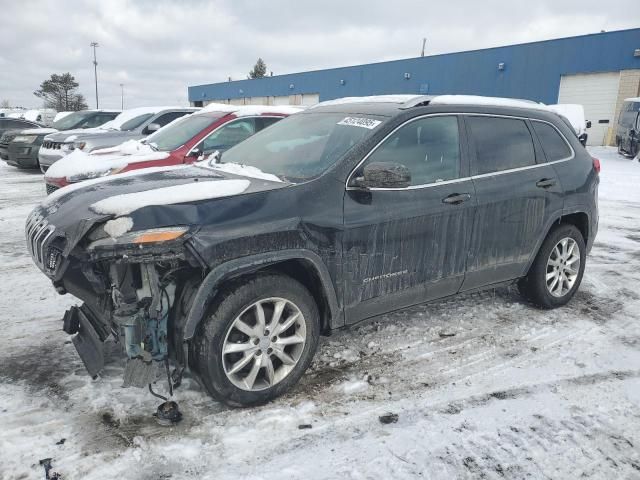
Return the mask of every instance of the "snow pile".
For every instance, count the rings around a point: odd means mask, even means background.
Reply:
[[[250,180],[220,180],[218,181],[202,181],[132,193],[113,196],[97,202],[91,205],[91,210],[99,214],[122,216],[144,207],[160,205],[169,205],[187,202],[193,202],[235,195],[242,193],[250,186]]]
[[[209,159],[198,163],[198,166],[202,166],[223,172],[247,177],[272,181],[277,182],[283,182],[280,178],[275,175],[264,172],[257,167],[244,165],[233,163],[209,163],[213,159],[210,155]]]
[[[96,175],[107,175],[110,171],[121,169],[132,163],[157,161],[165,159],[169,157],[169,153],[156,151],[149,149],[150,153],[134,155],[115,155],[104,154],[100,155],[95,152],[89,154],[77,149],[53,164],[45,173],[45,178],[67,178],[75,176],[84,176],[88,177]]]
[[[129,217],[121,217],[114,219],[110,220],[105,223],[104,230],[110,237],[115,238],[119,237],[131,230],[133,226],[133,220]]]

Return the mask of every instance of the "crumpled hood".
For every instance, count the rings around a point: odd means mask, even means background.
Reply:
[[[176,167],[159,167],[130,172],[71,185],[52,193],[33,213],[40,215],[56,228],[56,235],[63,235],[66,239],[65,256],[69,253],[93,225],[111,218],[127,216],[133,220],[133,231],[166,226],[198,224],[214,211],[219,213],[225,209],[225,202],[257,193],[286,187],[291,184],[217,171],[200,166],[180,166]]]

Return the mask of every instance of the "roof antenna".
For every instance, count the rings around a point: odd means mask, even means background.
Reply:
[[[425,52],[426,40],[428,39],[424,38],[423,39],[422,44],[421,57],[423,57],[425,56]]]

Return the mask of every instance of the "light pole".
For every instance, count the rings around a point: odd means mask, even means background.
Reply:
[[[93,47],[93,52],[94,58],[93,62],[94,66],[95,88],[96,105],[96,109],[100,108],[99,107],[98,94],[97,73],[97,65],[98,65],[96,57],[96,47],[98,47],[99,46],[97,42],[91,42],[90,46]]]
[[[121,90],[121,110],[124,110],[124,84],[122,83],[120,84]]]

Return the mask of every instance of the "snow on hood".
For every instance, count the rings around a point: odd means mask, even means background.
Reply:
[[[195,114],[211,112],[234,113],[237,117],[258,115],[270,113],[275,114],[291,115],[299,112],[305,109],[305,107],[299,106],[273,106],[251,105],[240,106],[215,103],[211,103]]]
[[[122,216],[144,207],[151,206],[169,205],[188,202],[193,202],[235,195],[242,193],[249,187],[251,181],[242,179],[228,179],[230,180],[203,181],[165,187],[144,191],[113,196],[99,201],[90,206],[90,210],[98,214]]]
[[[188,169],[192,165],[173,165],[175,166],[152,167],[144,169],[139,169],[112,175],[95,178],[76,183],[70,184],[56,190],[50,194],[41,202],[41,206],[46,208],[54,203],[61,198],[74,191],[85,187],[107,182],[116,179],[120,179],[140,175],[162,172],[166,172],[184,169]]]
[[[57,132],[59,130],[57,130],[53,128],[32,128],[34,129],[29,129],[21,130],[20,132],[21,134],[36,135],[44,135]]]
[[[135,155],[109,154],[94,154],[97,152],[92,152],[89,154],[77,149],[72,152],[53,164],[45,173],[45,178],[68,178],[74,176],[108,175],[113,170],[120,169],[133,162],[146,162],[162,160],[169,156],[168,152],[153,151],[150,147],[148,152],[141,152]]]
[[[278,182],[283,182],[280,178],[275,175],[264,172],[257,167],[238,164],[236,163],[212,163],[213,158],[213,154],[206,160],[195,163],[197,166],[202,167],[246,177]]]
[[[91,153],[95,155],[113,154],[122,155],[132,155],[158,153],[151,146],[138,140],[133,139],[124,142],[117,146],[100,149],[95,150]]]

